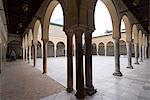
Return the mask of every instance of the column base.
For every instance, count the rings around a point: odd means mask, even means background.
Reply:
[[[44,72],[41,74],[46,74],[48,72]]]
[[[82,91],[77,91],[75,95],[77,98],[81,99],[85,97],[86,95],[85,96],[85,91],[84,90]]]
[[[123,76],[121,72],[114,72],[113,75],[116,76],[121,76],[119,77]]]
[[[143,62],[143,60],[138,61],[141,62]]]
[[[68,88],[65,90],[69,93],[73,92],[73,88]]]
[[[97,92],[97,89],[94,89],[94,87],[90,88],[87,87],[85,90],[86,90],[86,95],[91,96]]]
[[[135,62],[134,64],[139,64],[139,62]]]
[[[130,65],[125,68],[134,69],[132,65]]]

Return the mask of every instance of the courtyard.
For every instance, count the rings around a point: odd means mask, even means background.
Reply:
[[[150,98],[150,66],[149,59],[143,62],[142,61],[140,65],[137,65],[133,64],[134,69],[127,69],[127,57],[125,56],[121,56],[120,62],[121,68],[121,72],[123,73],[123,77],[116,77],[111,74],[115,71],[114,65],[114,57],[102,56],[93,56],[93,83],[98,92],[93,96],[91,97],[86,97],[85,100],[87,99],[88,100],[149,100]],[[65,57],[58,57],[54,58],[48,58],[48,76],[49,76],[61,84],[65,87],[66,87],[67,79],[67,58]],[[44,98],[43,100],[63,100],[62,97],[65,100],[76,100],[75,96],[73,95],[71,95],[64,91],[63,91],[58,94]],[[41,71],[42,74],[42,59],[38,58],[40,59],[37,59],[37,63],[36,67]],[[74,89],[76,88],[75,81],[75,58],[74,61]],[[134,58],[132,58],[132,63],[134,63]],[[72,99],[67,99],[67,98],[71,98]]]

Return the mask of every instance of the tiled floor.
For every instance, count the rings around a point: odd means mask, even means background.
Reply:
[[[94,96],[90,97],[87,97],[83,100],[150,100],[150,59],[140,63],[140,65],[137,65],[133,64],[134,68],[135,69],[127,69],[127,58],[125,57],[121,57],[121,72],[123,73],[123,77],[115,77],[111,74],[114,72],[114,57],[107,57],[97,56],[93,56],[93,78],[95,89],[96,87],[98,91]],[[48,58],[48,75],[53,78],[60,83],[66,87],[66,58],[62,57],[57,57],[59,58]],[[73,94],[69,94],[64,91],[63,91],[58,94],[53,95],[42,99],[43,100],[76,100],[75,96]],[[40,59],[38,59],[37,68],[41,70],[42,72],[42,60]],[[74,74],[74,81],[75,79],[75,72]],[[75,80],[74,82],[74,89],[75,87]],[[74,73],[75,71],[75,65],[74,67]],[[133,57],[133,61],[134,63],[134,59]]]
[[[26,63],[25,62],[20,60],[21,61],[10,62],[6,63],[3,67],[3,71],[0,77],[1,81],[0,79],[0,100],[40,100],[40,99],[48,96],[51,95],[58,93],[64,90],[65,88],[57,82],[52,79],[48,76],[46,75],[42,75],[40,71],[36,68],[34,68],[30,65]]]

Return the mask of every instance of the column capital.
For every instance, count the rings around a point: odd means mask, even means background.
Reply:
[[[90,34],[91,34],[96,30],[92,29],[88,29],[88,31],[87,29],[85,33]]]
[[[74,34],[72,29],[68,29],[64,30],[64,31],[67,37],[73,37],[73,33]]]
[[[48,43],[49,39],[42,39],[43,43]]]
[[[28,47],[31,47],[33,45],[28,45]]]
[[[128,43],[132,43],[132,41],[125,41]]]
[[[112,37],[114,41],[115,40],[120,40],[120,37]]]
[[[38,42],[35,42],[34,40],[33,45],[38,45]]]

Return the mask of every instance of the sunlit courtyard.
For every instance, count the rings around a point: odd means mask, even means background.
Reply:
[[[139,65],[137,65],[133,64],[134,68],[135,69],[127,69],[127,57],[122,55],[120,60],[121,62],[121,72],[123,73],[123,77],[116,77],[111,74],[115,71],[114,61],[114,57],[104,56],[93,56],[93,83],[98,92],[92,97],[90,97],[90,100],[135,100],[148,100],[149,97],[150,99],[150,96],[145,97],[146,93],[150,94],[150,92],[149,90],[145,90],[146,86],[148,89],[150,86],[150,76],[149,72],[150,70],[150,66],[148,65],[148,61],[146,61],[146,63]],[[47,59],[48,63],[48,75],[61,84],[65,87],[66,87],[67,79],[67,58],[65,57],[57,57],[55,58],[49,58]],[[59,99],[49,99],[53,97],[54,96],[51,96],[44,99],[46,100],[60,100],[60,98],[66,98],[69,96],[73,97],[74,99],[74,95],[70,95],[64,91],[56,95],[58,96],[57,98]],[[42,59],[40,58],[41,59],[37,59],[37,63],[36,68],[38,68],[42,72]],[[74,81],[75,79],[75,58],[74,60]],[[74,83],[74,89],[76,88],[75,85],[75,80]],[[134,58],[132,58],[132,59],[134,63]],[[146,99],[141,99],[143,98],[148,98]],[[64,99],[62,100],[66,100],[68,99]],[[87,99],[88,100],[88,96]]]

